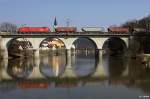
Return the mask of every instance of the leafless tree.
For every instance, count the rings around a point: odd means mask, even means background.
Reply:
[[[17,31],[17,26],[14,24],[8,22],[4,22],[0,24],[0,31],[3,32],[8,32],[13,33]]]

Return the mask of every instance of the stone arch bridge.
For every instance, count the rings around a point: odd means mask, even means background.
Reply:
[[[91,41],[95,43],[97,49],[100,50],[101,50],[105,42],[111,38],[115,37],[114,38],[116,39],[117,38],[124,43],[127,48],[129,47],[130,36],[131,36],[130,34],[126,33],[115,34],[113,33],[68,33],[70,34],[66,33],[58,33],[44,34],[40,33],[42,34],[34,34],[30,33],[32,34],[20,34],[2,35],[1,33],[0,38],[0,42],[1,48],[4,52],[3,58],[8,58],[8,51],[9,43],[15,39],[20,38],[26,39],[27,40],[32,44],[33,48],[35,51],[35,56],[38,57],[39,57],[39,49],[41,48],[39,48],[42,41],[48,38],[57,38],[63,42],[67,50],[70,50],[72,45],[74,41],[80,38],[87,38],[91,40]]]
[[[126,46],[128,49],[131,35],[126,33],[117,34],[111,33],[68,33],[58,33],[44,34],[40,33],[42,34],[22,34],[4,35],[0,34],[0,42],[1,48],[4,52],[3,58],[6,59],[8,58],[8,51],[9,43],[10,43],[15,39],[22,38],[27,40],[32,44],[33,48],[35,51],[35,57],[39,57],[39,55],[40,45],[42,41],[48,38],[57,38],[63,42],[67,50],[67,61],[66,68],[63,74],[62,73],[62,77],[73,76],[74,76],[74,74],[71,68],[71,49],[73,43],[77,40],[81,38],[86,38],[90,40],[95,44],[97,49],[99,53],[99,57],[103,56],[102,55],[102,51],[101,51],[105,42],[111,38],[120,39]],[[100,76],[104,74],[102,71],[103,71],[102,66],[102,60],[100,60],[94,74],[92,75],[99,76]],[[42,77],[42,76],[39,71],[39,68],[38,63],[40,62],[37,62],[37,67],[35,68],[34,69],[30,77],[28,78],[35,78]],[[9,79],[10,78],[5,72],[3,73],[4,79],[5,77]],[[128,69],[126,69],[125,72],[126,76],[128,73]],[[5,68],[7,64],[7,62],[6,61]]]

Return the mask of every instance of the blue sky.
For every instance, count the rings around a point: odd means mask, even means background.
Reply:
[[[0,0],[0,13],[1,11],[0,18],[0,23],[5,22],[10,22],[16,24],[20,27],[22,24],[26,24],[29,26],[48,26],[52,27],[54,21],[55,15],[57,18],[58,24],[61,26],[66,26],[66,21],[69,17],[70,23],[70,25],[79,27],[90,26],[102,26],[106,27],[112,25],[118,25],[123,23],[129,20],[137,19],[141,18],[150,14],[150,0]]]

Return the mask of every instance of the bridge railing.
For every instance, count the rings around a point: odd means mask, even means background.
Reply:
[[[11,32],[13,33],[7,32],[0,32],[0,36],[11,36],[9,35],[15,36],[30,35],[34,36],[35,35],[36,36],[41,35],[45,36],[43,35],[47,36],[45,35],[54,36],[85,36],[83,35],[87,36],[85,35],[90,36],[108,36],[113,35],[111,36],[115,35],[113,36],[117,35],[117,36],[119,35],[122,36],[120,35],[124,36],[122,35],[127,36],[131,36],[129,35],[133,36],[137,36],[140,35],[141,36],[150,35],[150,32],[143,32],[129,33],[131,32],[127,33],[121,32],[123,33],[119,32],[121,33],[111,32],[54,32],[40,33],[34,33],[36,32],[29,33],[25,33]]]
[[[37,34],[45,35],[43,34],[48,35],[46,34],[51,35],[58,35],[56,34],[63,35],[80,35],[78,34],[83,35],[89,35],[87,34],[94,35],[99,35],[112,34],[110,35],[115,34],[113,35],[122,34],[132,34],[130,33],[120,33],[106,32],[49,32],[43,33],[41,32],[37,33],[33,32],[29,33],[19,33],[15,32],[11,33],[9,32],[0,32],[0,35],[39,35]]]

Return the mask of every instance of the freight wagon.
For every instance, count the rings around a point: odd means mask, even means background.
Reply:
[[[55,32],[76,32],[77,31],[76,27],[56,27],[55,30]]]
[[[102,27],[83,27],[80,29],[84,32],[104,32],[106,30]]]
[[[119,27],[109,27],[108,30],[108,32],[112,32],[117,33],[115,32],[120,33],[129,33],[130,31],[130,29],[129,28]]]

